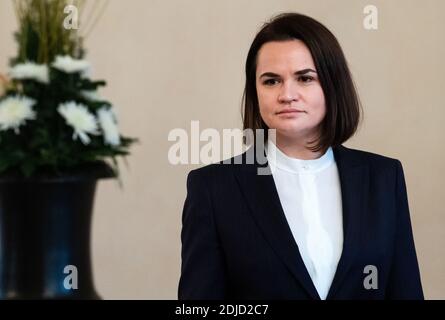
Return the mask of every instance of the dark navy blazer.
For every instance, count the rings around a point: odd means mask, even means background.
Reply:
[[[178,292],[178,299],[320,299],[302,259],[281,205],[272,175],[258,175],[258,168],[268,164],[246,164],[246,154],[255,150],[251,148],[228,164],[214,164],[190,171],[187,180],[187,195],[183,209],[181,238],[182,244],[182,261]],[[333,150],[339,173],[342,197],[344,241],[343,249],[327,299],[424,299],[413,237],[403,168],[399,160],[338,145]],[[363,285],[369,271],[364,269],[369,265],[375,266],[373,277],[377,276],[377,286],[370,287]],[[238,160],[243,164],[233,164]]]

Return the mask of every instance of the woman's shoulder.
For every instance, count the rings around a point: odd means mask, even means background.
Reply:
[[[234,170],[236,165],[246,164],[246,156],[247,150],[241,154],[213,163],[204,165],[198,168],[194,169],[190,171],[189,175],[208,176],[223,175],[227,174]]]
[[[395,178],[400,172],[403,176],[403,169],[402,162],[397,158],[382,153],[369,150],[358,149],[346,147],[342,145],[336,148],[334,152],[338,155],[336,159],[337,163],[345,164],[350,167],[356,165],[362,165],[367,166],[372,174],[377,177],[378,176],[383,175],[387,177]]]
[[[358,149],[347,147],[342,145],[334,148],[334,154],[336,151],[340,154],[346,154],[345,157],[357,159],[357,161],[368,164],[383,165],[387,164],[388,165],[393,165],[401,162],[400,160],[391,156],[373,151],[369,150]]]
[[[341,163],[347,166],[366,165],[375,170],[388,170],[393,171],[402,165],[400,160],[391,156],[366,149],[358,149],[341,145],[332,147],[337,164]],[[241,167],[246,168],[248,167],[267,166],[267,158],[260,159],[253,154],[254,153],[253,148],[251,148],[238,155],[220,161],[215,163],[205,165],[190,171],[188,175],[205,177],[209,178],[224,177],[230,176],[234,171]]]
[[[247,169],[248,170],[256,168],[258,165],[265,166],[267,165],[267,160],[265,157],[258,163],[258,158],[253,156],[252,148],[249,149],[239,154],[214,163],[204,165],[198,168],[191,170],[188,174],[188,179],[193,178],[199,180],[209,180],[213,181],[217,183],[221,183],[228,182],[234,175],[236,171]]]

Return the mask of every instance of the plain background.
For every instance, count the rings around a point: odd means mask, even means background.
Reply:
[[[92,241],[95,284],[104,299],[176,299],[180,268],[180,237],[182,209],[186,193],[186,173],[200,165],[171,165],[167,159],[168,150],[174,143],[168,141],[168,133],[176,127],[190,131],[191,120],[200,120],[200,128],[241,128],[240,107],[243,86],[245,58],[252,39],[265,20],[282,11],[294,11],[309,15],[323,23],[337,36],[348,60],[364,107],[364,121],[357,135],[347,142],[346,146],[369,151],[400,159],[404,167],[413,227],[425,295],[429,299],[445,299],[445,210],[442,201],[445,197],[445,125],[445,108],[443,100],[445,65],[445,45],[443,38],[445,27],[445,0],[373,0],[301,0],[297,1],[273,0],[195,0],[191,1],[153,0],[110,0],[107,10],[91,35],[86,39],[87,57],[94,66],[93,78],[108,80],[108,86],[100,93],[115,104],[122,133],[142,139],[141,143],[133,148],[127,166],[122,165],[123,190],[115,181],[99,182],[95,206]],[[0,73],[7,73],[8,59],[15,55],[16,49],[12,34],[17,28],[11,0],[0,0]],[[378,30],[364,30],[363,25],[363,8],[369,4],[377,6],[379,15]]]

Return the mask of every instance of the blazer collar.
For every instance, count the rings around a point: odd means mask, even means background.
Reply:
[[[320,299],[320,298],[301,257],[297,244],[294,239],[281,205],[275,184],[266,160],[264,164],[258,161],[255,148],[251,148],[241,155],[242,163],[235,166],[236,178],[254,219],[272,248],[298,282],[302,285],[312,299]],[[333,299],[340,288],[357,253],[361,222],[361,216],[365,210],[366,196],[368,191],[369,169],[367,165],[360,157],[360,153],[340,145],[333,147],[334,156],[339,172],[342,198],[344,242],[342,252],[333,281],[326,299]],[[254,164],[247,164],[245,159],[254,159]],[[258,174],[259,170],[263,174]]]

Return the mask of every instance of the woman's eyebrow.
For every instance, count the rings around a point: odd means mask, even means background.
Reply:
[[[295,72],[294,75],[302,75],[311,72],[316,73],[316,71],[312,69],[308,68],[301,70]],[[279,77],[279,75],[272,72],[264,72],[260,77],[260,78],[265,77]]]
[[[310,72],[317,73],[315,70],[308,68],[307,69],[299,70],[301,71],[297,71],[293,74],[300,75],[305,74]]]

